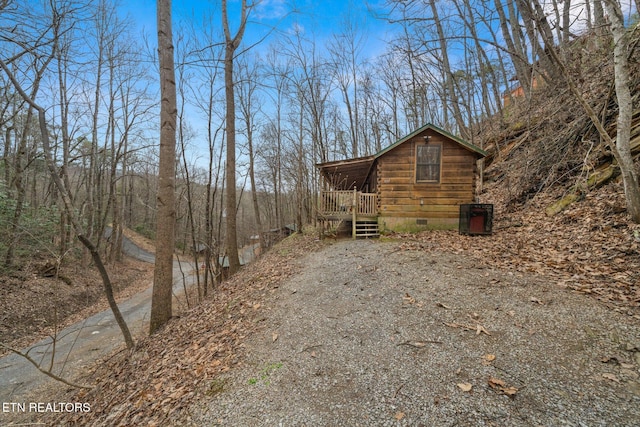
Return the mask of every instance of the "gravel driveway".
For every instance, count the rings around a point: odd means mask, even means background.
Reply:
[[[640,330],[637,319],[614,312],[593,299],[566,291],[546,279],[476,266],[462,256],[404,249],[398,242],[364,241],[340,241],[299,261],[300,273],[275,290],[260,310],[266,314],[257,333],[248,337],[242,367],[228,372],[212,390],[210,399],[194,408],[192,421],[197,425],[274,426],[628,426],[640,424]]]

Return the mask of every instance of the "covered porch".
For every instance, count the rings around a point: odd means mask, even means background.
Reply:
[[[375,183],[371,186],[370,177],[374,163],[374,156],[363,158],[317,164],[322,180],[322,189],[318,206],[318,220],[323,224],[323,232],[329,227],[337,228],[349,226],[353,238],[360,237],[375,237],[379,236],[377,220],[379,210],[377,193],[370,190],[375,188]]]

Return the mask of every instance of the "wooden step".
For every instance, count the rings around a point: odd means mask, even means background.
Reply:
[[[357,220],[355,227],[355,238],[376,238],[380,236],[379,231],[378,224],[377,220]]]

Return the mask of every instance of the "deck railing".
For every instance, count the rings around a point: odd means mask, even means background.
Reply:
[[[357,211],[358,215],[367,216],[377,216],[377,195],[374,193],[359,193],[358,207]]]
[[[364,193],[353,190],[347,190],[345,191],[322,191],[320,205],[320,215],[327,217],[351,217],[354,213],[358,216],[366,216],[373,217],[377,216],[377,198],[375,193]]]

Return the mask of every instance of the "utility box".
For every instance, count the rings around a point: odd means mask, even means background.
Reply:
[[[493,217],[493,204],[460,204],[459,225],[459,234],[476,235],[487,235],[492,233]]]

